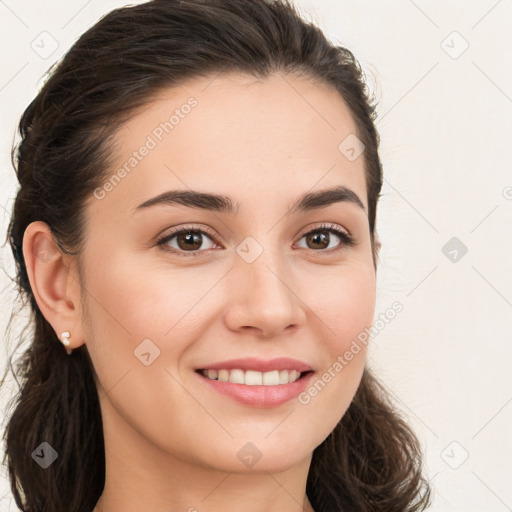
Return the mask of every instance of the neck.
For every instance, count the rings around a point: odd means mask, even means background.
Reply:
[[[139,471],[128,471],[118,472],[118,478],[122,476],[122,481],[107,476],[104,491],[93,512],[139,512],[143,510],[150,512],[168,512],[178,510],[189,512],[217,512],[221,510],[227,512],[243,510],[247,512],[315,512],[305,493],[305,483],[295,481],[298,467],[279,473],[254,474],[214,473],[208,475],[203,471],[194,471],[194,477],[181,466],[177,464],[181,469],[174,473],[172,479],[164,478],[155,470],[151,473],[145,470]],[[172,486],[167,482],[175,482]]]

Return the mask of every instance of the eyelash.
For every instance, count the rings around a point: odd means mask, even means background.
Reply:
[[[199,233],[210,237],[214,243],[219,244],[216,235],[208,229],[200,228],[196,226],[185,226],[174,230],[166,234],[155,243],[162,248],[162,250],[175,254],[196,257],[206,250],[196,250],[195,252],[183,251],[168,247],[164,247],[167,242],[177,235],[191,231],[195,233]],[[327,231],[336,235],[343,241],[338,248],[323,250],[308,249],[315,253],[324,253],[331,254],[355,245],[356,243],[355,239],[348,233],[337,228],[335,224],[323,224],[309,231],[308,231],[301,236],[300,239],[318,231]]]

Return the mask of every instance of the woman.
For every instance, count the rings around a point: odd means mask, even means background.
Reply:
[[[421,473],[421,454],[417,438],[393,408],[383,388],[366,367],[367,332],[374,319],[377,258],[376,207],[383,180],[374,113],[358,62],[349,50],[332,45],[317,27],[304,21],[288,1],[156,0],[111,12],[86,32],[65,56],[20,120],[21,140],[14,159],[20,184],[9,229],[21,292],[30,300],[35,326],[31,346],[18,364],[24,382],[5,432],[7,461],[17,506],[24,511],[292,511],[421,511],[429,505],[429,488]]]

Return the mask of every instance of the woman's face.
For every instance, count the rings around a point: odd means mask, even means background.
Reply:
[[[340,370],[337,364],[362,330],[373,322],[375,299],[375,276],[368,222],[363,153],[354,144],[355,125],[347,107],[335,90],[295,77],[276,74],[262,81],[234,75],[199,80],[165,91],[136,114],[117,132],[109,180],[91,196],[86,209],[87,225],[81,277],[84,290],[84,340],[98,376],[107,454],[129,449],[133,460],[146,461],[151,468],[177,458],[190,463],[229,472],[284,470],[309,458],[313,450],[329,435],[350,404],[362,376],[366,355],[364,347]],[[250,384],[218,382],[200,374],[198,370],[217,368],[250,369],[251,373],[218,371],[216,376]],[[293,384],[263,385],[286,375],[280,370],[312,370]],[[352,193],[326,195],[319,201],[307,195],[344,186]],[[267,366],[225,361],[252,357]],[[278,365],[278,357],[296,359]],[[346,242],[344,232],[353,237],[353,246]],[[185,228],[191,233],[171,234]]]

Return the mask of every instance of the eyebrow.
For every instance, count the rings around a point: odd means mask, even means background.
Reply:
[[[157,205],[182,205],[187,207],[196,208],[222,213],[231,214],[239,211],[240,205],[239,203],[226,196],[191,190],[171,190],[163,193],[144,202],[137,206],[135,210],[138,211]],[[309,192],[300,197],[293,203],[289,209],[288,215],[298,212],[302,212],[325,207],[338,202],[345,202],[355,204],[364,211],[367,210],[358,195],[352,190],[344,186],[336,186],[336,187],[314,192]]]

